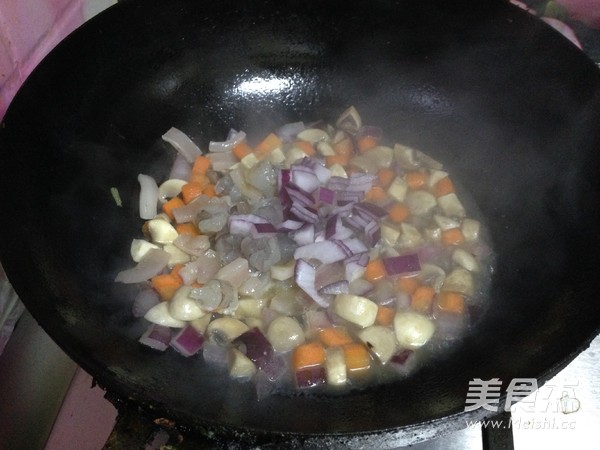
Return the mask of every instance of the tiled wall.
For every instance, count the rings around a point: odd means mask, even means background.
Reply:
[[[115,0],[0,0],[0,118],[3,116],[11,100],[21,84],[31,71],[56,44],[86,20],[117,1]]]

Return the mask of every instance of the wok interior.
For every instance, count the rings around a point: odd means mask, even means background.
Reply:
[[[366,432],[410,426],[462,412],[469,379],[522,377],[546,377],[569,360],[592,338],[599,326],[593,271],[599,260],[598,172],[600,79],[592,63],[532,18],[501,3],[477,7],[467,2],[441,8],[429,1],[313,4],[305,2],[230,2],[208,5],[193,1],[164,2],[149,0],[126,2],[87,24],[55,51],[28,80],[8,114],[0,137],[2,146],[1,187],[7,195],[0,247],[3,264],[24,302],[48,333],[79,363],[112,392],[193,426],[303,433],[339,433]],[[159,138],[172,125],[189,133],[201,146],[225,136],[230,126],[257,137],[286,122],[322,118],[331,121],[350,104],[357,107],[366,123],[381,126],[390,140],[409,144],[440,160],[475,200],[490,230],[497,259],[489,309],[462,346],[405,381],[335,397],[275,396],[256,403],[253,385],[238,383],[204,365],[201,358],[183,358],[171,351],[160,355],[140,347],[136,340],[146,326],[129,313],[134,288],[113,284],[115,273],[130,264],[128,253],[131,237],[139,236],[141,222],[137,214],[137,173],[164,177],[175,154]],[[117,208],[109,188],[117,187],[125,204]]]

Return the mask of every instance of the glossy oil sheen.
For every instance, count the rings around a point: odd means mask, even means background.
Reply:
[[[590,60],[534,17],[502,2],[370,1],[260,1],[132,0],[121,3],[92,20],[59,46],[26,81],[0,128],[0,187],[3,193],[3,217],[0,223],[0,255],[10,280],[34,316],[65,351],[112,393],[145,409],[151,417],[167,417],[222,442],[265,443],[279,440],[316,445],[400,445],[465,425],[464,404],[470,378],[501,378],[507,385],[513,377],[548,378],[584,348],[599,329],[597,269],[600,263],[599,167],[600,138],[600,75]],[[173,352],[158,355],[136,343],[145,326],[130,316],[131,289],[112,282],[117,271],[129,264],[128,240],[139,232],[136,176],[140,172],[162,178],[174,155],[160,137],[171,125],[186,131],[202,147],[234,126],[256,136],[286,122],[321,117],[331,122],[348,105],[355,105],[367,123],[381,125],[392,140],[402,140],[441,161],[472,196],[488,224],[497,258],[490,299],[492,305],[465,343],[435,365],[427,366],[406,381],[334,397],[274,396],[256,403],[253,385],[234,382],[196,358],[185,359]],[[125,204],[118,208],[109,191],[116,186]],[[484,409],[469,416],[482,417]]]

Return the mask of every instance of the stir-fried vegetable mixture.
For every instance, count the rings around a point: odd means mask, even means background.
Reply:
[[[131,257],[138,264],[117,274],[117,282],[140,283],[140,291],[133,304],[133,313],[151,323],[139,342],[160,351],[171,347],[186,357],[202,357],[209,363],[226,368],[232,378],[256,381],[259,397],[281,386],[305,389],[321,386],[353,386],[384,379],[383,374],[408,374],[422,354],[462,335],[483,303],[491,269],[491,253],[483,240],[481,222],[469,217],[450,177],[441,164],[425,154],[401,144],[385,145],[381,129],[364,124],[353,106],[341,115],[335,126],[320,122],[307,126],[303,122],[289,123],[252,146],[244,132],[232,130],[224,142],[210,142],[206,154],[184,133],[172,127],[162,138],[178,151],[169,179],[158,185],[152,177],[140,173],[140,215],[145,221],[140,237],[132,240]]]

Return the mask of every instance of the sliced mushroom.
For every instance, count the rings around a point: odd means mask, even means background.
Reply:
[[[167,221],[159,218],[155,218],[147,222],[148,231],[150,235],[153,242],[161,244],[170,244],[177,238],[178,234],[175,228]]]
[[[150,322],[160,325],[176,328],[183,328],[186,323],[171,316],[169,312],[168,302],[161,302],[149,309],[143,317]]]
[[[354,106],[351,106],[343,112],[339,117],[336,123],[336,127],[340,129],[348,132],[354,135],[362,126],[362,120],[358,112]]]
[[[442,291],[450,291],[462,293],[469,296],[474,294],[474,284],[472,274],[467,270],[461,267],[462,268],[456,268],[447,276],[445,281],[442,287]]]
[[[184,321],[189,321],[197,319],[206,315],[207,311],[203,310],[198,302],[189,296],[190,293],[193,287],[184,285],[177,290],[170,301],[167,302],[170,315],[176,319]]]
[[[394,333],[390,328],[377,325],[374,325],[358,331],[358,336],[373,352],[383,364],[387,363],[395,353],[397,349],[396,339]]]
[[[274,319],[269,325],[266,336],[269,341],[275,350],[279,352],[286,352],[292,350],[305,341],[305,337],[304,332],[298,321],[291,317],[285,316],[281,316]]]
[[[243,321],[230,317],[221,317],[210,322],[206,330],[206,332],[209,341],[221,345],[225,345],[230,343],[245,332],[249,330],[249,327]]]
[[[465,269],[471,272],[478,272],[480,267],[479,268],[479,264],[472,254],[461,248],[454,249],[452,256],[452,260],[459,265]]]
[[[410,311],[403,311],[396,313],[394,319],[394,329],[398,343],[402,348],[415,349],[420,347],[427,343],[432,336],[435,330],[435,326],[432,320],[421,314]]]
[[[246,355],[236,348],[231,348],[228,353],[228,358],[229,374],[234,378],[250,378],[256,373],[257,369],[255,365]]]

